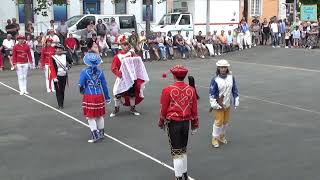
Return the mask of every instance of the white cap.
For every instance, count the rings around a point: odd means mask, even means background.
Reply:
[[[216,66],[219,67],[229,67],[230,65],[228,61],[223,59],[222,59],[218,61],[217,60]]]

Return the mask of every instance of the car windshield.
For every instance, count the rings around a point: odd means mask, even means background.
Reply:
[[[172,25],[176,24],[177,21],[180,16],[180,14],[166,14],[168,15],[164,15],[161,20],[160,19],[159,25]]]
[[[74,16],[70,18],[66,21],[67,26],[70,27],[74,25],[74,24],[78,22],[78,20],[79,20],[84,16],[80,15],[77,15],[79,16]]]

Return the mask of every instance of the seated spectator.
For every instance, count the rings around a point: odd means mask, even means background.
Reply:
[[[95,34],[96,34],[96,29],[95,22],[94,21],[90,21],[90,22],[86,29],[87,31],[87,37],[86,35],[87,40],[92,38],[92,35]]]
[[[87,54],[88,50],[86,39],[86,37],[82,37],[79,43],[80,47],[80,49],[82,53],[83,56]]]
[[[158,51],[157,44],[156,35],[154,33],[150,33],[152,34],[147,38],[149,45],[150,49],[153,50],[157,60],[160,60],[160,57]]]
[[[133,47],[136,52],[140,51],[140,49],[138,45],[138,37],[135,31],[132,31],[130,37],[129,35],[128,42],[130,43],[131,47]]]
[[[228,31],[227,40],[229,50],[228,48],[227,51],[230,51],[228,52],[232,51],[233,47],[234,38],[231,30]]]
[[[186,58],[186,54],[188,51],[188,50],[185,43],[183,36],[181,34],[181,30],[179,30],[177,35],[176,36],[176,42],[178,49],[181,54],[181,56],[184,60]]]
[[[98,24],[96,24],[96,29],[97,35],[104,38],[106,36],[107,32],[107,28],[105,24],[103,24],[101,19],[98,19]]]
[[[12,36],[11,34],[7,34],[7,38],[3,41],[3,44],[2,44],[5,57],[7,57],[8,58],[11,65],[11,70],[14,70],[14,68],[12,60],[12,51],[13,47],[15,44],[14,39],[13,41]]]
[[[205,39],[205,47],[208,49],[209,53],[210,56],[214,56],[215,55],[213,45],[213,37],[211,33],[212,32],[207,32],[207,35]]]
[[[117,42],[117,38],[118,34],[116,32],[112,32],[110,37],[111,49],[112,51],[114,56],[118,54],[119,50],[119,44]]]
[[[206,46],[204,45],[205,43],[205,38],[206,37],[202,36],[202,31],[199,31],[197,36],[196,37],[197,43],[196,45],[198,52],[199,57],[203,59],[205,58]]]
[[[141,31],[139,38],[139,48],[141,49],[142,53],[142,55],[143,61],[150,60],[150,55],[148,43],[146,38],[145,33],[144,31]]]
[[[67,50],[67,53],[69,53],[69,57],[71,57],[73,62],[76,62],[74,63],[79,64],[79,59],[78,55],[76,51],[77,47],[77,43],[75,38],[72,37],[74,36],[70,33],[68,38],[65,39],[65,46]]]
[[[103,54],[106,58],[107,56],[107,52],[109,48],[109,47],[106,41],[105,40],[104,36],[100,36],[97,44],[98,44],[100,55],[102,58]]]
[[[189,53],[189,57],[191,57],[192,52],[195,52],[195,49],[193,43],[193,37],[190,37],[189,34],[189,30],[188,32],[187,30],[186,35],[184,38],[186,45],[187,48]]]
[[[221,51],[222,53],[226,53],[226,50],[229,49],[230,49],[228,43],[226,35],[224,34],[224,30],[221,30],[221,33],[218,37],[218,38],[220,42],[221,47]]]
[[[162,37],[160,32],[157,32],[156,42],[157,46],[157,50],[158,48],[160,52],[160,57],[162,60],[166,60],[167,59],[166,56],[166,48],[164,44],[165,41],[163,37]]]
[[[221,55],[221,49],[220,42],[218,38],[217,32],[215,29],[213,32],[212,38],[213,42],[213,46],[215,55]]]
[[[173,44],[174,40],[173,42],[173,37],[170,31],[169,31],[165,39],[165,42],[166,48],[168,52],[168,58],[170,59],[174,59],[174,53]]]
[[[53,40],[52,44],[50,45],[53,47],[58,43],[60,43],[60,39],[59,38],[55,33],[54,29],[51,29],[47,32],[49,33],[47,37],[47,40],[49,38]]]

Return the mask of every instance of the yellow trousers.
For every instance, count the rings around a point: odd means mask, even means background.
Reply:
[[[229,122],[230,114],[230,109],[231,109],[230,107],[225,109],[220,109],[216,110],[213,112],[214,120],[213,127],[212,136],[216,138],[220,137],[220,135],[225,135],[227,127]]]

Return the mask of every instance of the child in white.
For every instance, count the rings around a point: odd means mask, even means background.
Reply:
[[[100,36],[98,43],[100,54],[100,56],[104,55],[107,56],[107,51],[109,48],[109,47],[104,37],[102,36]]]
[[[293,44],[294,42],[294,47],[299,47],[299,41],[301,36],[300,31],[298,26],[296,26],[296,29],[292,32],[293,36],[293,42],[294,40]]]

